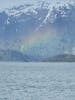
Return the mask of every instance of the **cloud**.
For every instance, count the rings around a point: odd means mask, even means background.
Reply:
[[[0,9],[11,8],[9,7],[17,6],[18,4],[18,6],[25,3],[29,3],[27,4],[40,2],[42,1],[49,2],[53,5],[57,4],[56,3],[56,2],[60,2],[62,5],[64,2],[67,3],[75,2],[75,0],[65,0],[67,1],[63,0],[64,1],[56,0],[51,0],[53,1],[49,0],[44,1],[46,0],[0,0]]]

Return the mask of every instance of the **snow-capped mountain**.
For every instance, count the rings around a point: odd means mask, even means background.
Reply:
[[[73,48],[75,48],[75,27],[74,29],[75,23],[75,5],[74,0],[70,1],[70,0],[63,1],[55,0],[52,1],[48,0],[46,1],[42,0],[37,1],[32,0],[32,2],[25,2],[23,1],[24,4],[20,4],[20,3],[16,5],[16,3],[9,7],[2,9],[1,8],[0,15],[0,48],[5,50],[6,49],[17,50],[23,53],[28,55],[37,57],[39,59],[43,59],[52,56],[62,54],[66,51],[70,53],[74,53]],[[16,1],[17,3],[17,0]]]

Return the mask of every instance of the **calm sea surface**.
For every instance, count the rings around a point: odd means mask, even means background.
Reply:
[[[75,63],[16,63],[0,62],[0,100],[75,100]]]

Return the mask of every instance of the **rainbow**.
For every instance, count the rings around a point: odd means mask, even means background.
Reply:
[[[24,50],[24,52],[29,50],[31,48],[35,46],[45,44],[51,39],[51,40],[56,36],[56,32],[52,30],[53,31],[49,30],[51,31],[48,31],[44,33],[39,33],[41,32],[37,33],[34,33],[25,38],[22,42],[21,49],[22,53]]]

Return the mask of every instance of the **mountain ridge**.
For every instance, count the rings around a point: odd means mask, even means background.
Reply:
[[[63,55],[58,55],[51,58],[51,57],[46,60],[43,61],[48,62],[75,62],[75,55],[69,54],[61,54]]]
[[[25,54],[29,54],[30,55],[35,57],[33,58],[42,58],[46,57],[46,58],[53,55],[53,56],[58,54],[63,53],[69,49],[69,50],[74,48],[75,47],[74,43],[75,44],[74,38],[75,34],[75,27],[74,29],[75,23],[75,4],[67,3],[60,4],[58,3],[55,7],[49,3],[47,7],[46,7],[44,2],[41,2],[39,6],[31,5],[23,5],[4,10],[5,11],[0,12],[0,44],[0,49],[12,49],[21,51]],[[56,34],[54,36],[56,37],[52,38],[51,37],[52,34]],[[46,38],[45,37],[47,34],[48,39]],[[42,39],[43,37],[44,36],[45,39]],[[62,49],[65,48],[64,50]],[[44,35],[45,33],[45,36]],[[27,40],[28,39],[30,40]],[[36,45],[33,45],[34,44]]]

